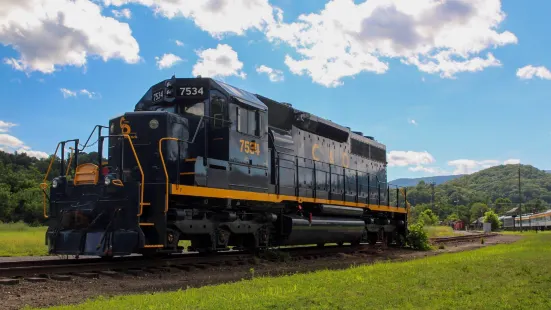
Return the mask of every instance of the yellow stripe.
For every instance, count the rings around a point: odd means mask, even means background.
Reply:
[[[300,203],[305,202],[323,204],[327,204],[345,206],[360,208],[367,208],[374,211],[382,211],[400,213],[407,213],[407,209],[397,207],[368,204],[336,200],[332,200],[313,198],[282,195],[233,190],[222,189],[183,185],[171,184],[171,193],[174,195],[180,195],[201,197],[235,199],[279,203],[285,201],[296,201]]]
[[[162,248],[165,246],[163,245],[144,245],[144,248]]]

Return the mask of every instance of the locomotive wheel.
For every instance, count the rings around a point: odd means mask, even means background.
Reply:
[[[368,235],[368,243],[371,245],[375,245],[378,240],[378,234],[376,233],[369,232]]]

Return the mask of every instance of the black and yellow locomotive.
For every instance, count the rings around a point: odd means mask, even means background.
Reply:
[[[111,256],[118,255],[182,252],[179,240],[191,240],[191,251],[219,251],[232,247],[251,250],[284,245],[375,242],[401,243],[406,233],[408,208],[405,191],[391,190],[387,183],[385,146],[360,133],[292,107],[209,78],[172,78],[150,87],[133,111],[111,120],[108,127],[97,126],[99,161],[92,163],[78,164],[79,140],[62,141],[58,145],[58,150],[74,143],[75,152],[66,159],[61,151],[61,175],[53,178],[49,194],[45,190],[44,211],[49,226],[45,240],[51,254]],[[103,144],[108,145],[107,160],[102,160]]]

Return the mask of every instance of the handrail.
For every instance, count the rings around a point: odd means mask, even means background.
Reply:
[[[164,172],[165,176],[166,185],[165,198],[165,208],[164,213],[168,213],[168,208],[169,202],[168,204],[169,196],[169,178],[164,157],[162,150],[162,142],[165,141],[172,141],[185,142],[185,141],[172,137],[164,137],[159,140],[158,144],[159,148],[159,152]]]
[[[60,145],[61,145],[61,142],[59,142],[56,147],[56,149],[51,159],[46,173],[42,183],[38,186],[42,189],[43,193],[43,213],[45,219],[49,218],[48,214],[47,216],[46,189],[48,188],[47,179],[56,156]]]
[[[66,171],[65,175],[68,175],[70,171],[71,164],[73,159],[73,156],[74,152],[73,154],[74,149],[73,147],[69,147],[69,148],[71,151],[70,157],[69,160]]]
[[[130,136],[127,134],[123,134],[123,137],[127,139],[128,140],[135,158],[139,169],[141,174],[141,179],[140,200],[140,209],[138,214],[136,215],[139,217],[143,214],[143,210],[144,202],[143,203],[144,195],[145,179],[142,167]]]

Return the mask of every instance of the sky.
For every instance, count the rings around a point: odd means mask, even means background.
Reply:
[[[175,75],[179,77],[207,76],[294,106],[371,136],[387,146],[388,179],[470,173],[501,164],[529,164],[541,169],[550,169],[551,107],[551,57],[550,18],[551,2],[542,0],[527,1],[507,0],[300,0],[3,0],[0,9],[0,150],[23,152],[42,159],[53,152],[58,141],[77,138],[86,139],[96,124],[107,125],[110,118],[131,110],[151,85]]]

